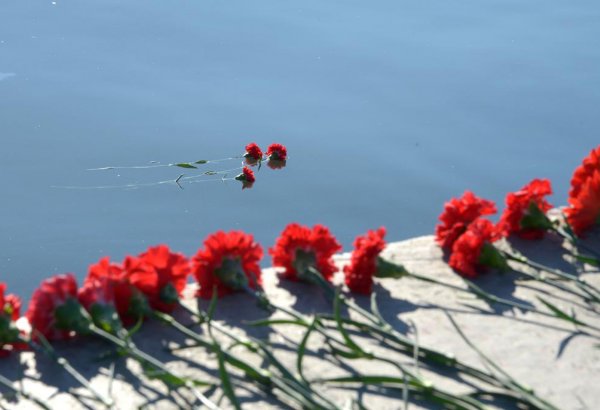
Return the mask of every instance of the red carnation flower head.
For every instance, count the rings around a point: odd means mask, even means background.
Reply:
[[[221,297],[234,291],[246,289],[256,289],[261,283],[261,271],[259,262],[263,254],[262,247],[254,241],[253,236],[240,231],[232,231],[228,232],[218,231],[208,236],[204,242],[204,249],[200,249],[193,258],[192,265],[192,270],[200,287],[198,295],[203,298],[208,299],[212,297],[214,288],[216,287],[217,295]]]
[[[175,307],[186,285],[187,278],[191,271],[190,262],[182,253],[172,253],[167,245],[159,245],[157,246],[148,248],[146,252],[139,255],[138,261],[140,262],[135,269],[129,272],[129,280],[131,284],[139,290],[146,296],[151,307],[162,312],[171,313]]]
[[[269,159],[272,160],[286,161],[287,159],[287,150],[285,146],[281,144],[275,143],[272,144],[268,146],[266,154]]]
[[[575,170],[571,180],[571,188],[569,193],[569,197],[578,197],[580,192],[588,179],[592,177],[595,172],[600,171],[600,145],[594,149],[592,149],[588,156],[583,160],[581,165]]]
[[[245,150],[246,151],[244,155],[246,162],[252,165],[256,164],[257,162],[262,160],[263,154],[262,150],[260,148],[256,143],[253,142],[246,145]]]
[[[77,285],[74,275],[70,274],[57,275],[44,280],[39,287],[34,292],[27,311],[26,316],[33,330],[40,332],[47,340],[56,340],[67,339],[74,336],[76,330],[78,330],[82,320],[80,310],[81,306],[77,301]],[[35,338],[35,332],[31,335]]]
[[[112,327],[119,326],[118,321],[110,320],[113,310],[117,312],[120,319],[124,324],[129,325],[134,323],[146,313],[145,298],[134,288],[129,279],[133,275],[147,268],[142,260],[128,255],[122,264],[112,263],[108,257],[104,257],[96,264],[90,266],[89,271],[83,286],[78,293],[79,301],[91,314],[97,324]],[[152,279],[156,282],[157,278],[153,275]]]
[[[442,222],[436,226],[436,241],[442,248],[448,250],[452,249],[454,243],[466,230],[469,224],[479,217],[485,215],[490,215],[496,212],[496,205],[491,201],[477,197],[471,191],[466,191],[461,198],[454,198],[444,204],[444,210],[438,219]]]
[[[6,286],[4,283],[0,283],[0,357],[6,357],[13,350],[20,350],[26,348],[26,345],[20,341],[20,331],[16,326],[15,321],[19,318],[20,314],[21,300],[16,296],[11,294],[5,295]]]
[[[385,237],[386,231],[383,226],[376,230],[369,230],[364,236],[360,236],[355,239],[354,244],[355,249],[352,253],[350,264],[344,267],[345,283],[351,291],[364,294],[370,294],[372,290],[373,278],[377,272],[379,256],[386,246]]]
[[[578,189],[578,193],[576,197],[568,197],[569,206],[565,210],[568,222],[575,233],[579,236],[583,236],[584,232],[595,225],[600,224],[600,171],[596,171]]]
[[[295,223],[290,223],[283,231],[273,247],[269,249],[269,253],[272,257],[273,265],[285,268],[284,277],[292,280],[307,279],[307,270],[311,267],[315,269],[327,280],[331,280],[334,272],[337,270],[331,257],[342,247],[327,227],[317,224],[312,228]]]
[[[470,224],[467,229],[454,243],[450,257],[449,265],[463,276],[472,278],[477,276],[479,270],[488,267],[492,267],[505,270],[507,266],[505,260],[491,243],[501,238],[501,232],[488,220],[479,218]]]
[[[584,160],[581,166],[576,169],[571,182],[571,188],[568,200],[569,205],[565,210],[567,220],[573,230],[577,235],[582,236],[584,232],[593,226],[600,223],[600,146],[590,152],[590,154]]]
[[[499,224],[499,228],[507,235],[514,233],[525,239],[541,239],[544,235],[546,230],[552,228],[552,224],[545,213],[553,207],[545,198],[548,195],[552,194],[552,190],[550,181],[546,179],[535,179],[518,191],[508,194],[506,198],[506,208],[501,217]]]

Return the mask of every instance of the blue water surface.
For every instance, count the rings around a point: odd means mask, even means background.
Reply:
[[[551,178],[555,191],[552,202],[564,205],[572,170],[600,140],[600,4],[596,1],[515,0],[399,1],[268,0],[118,1],[3,1],[0,5],[0,186],[0,278],[14,292],[28,296],[41,279],[55,273],[74,272],[83,279],[88,266],[106,254],[120,261],[126,253],[139,253],[151,244],[164,243],[189,255],[196,251],[207,234],[220,229],[241,229],[251,233],[267,249],[288,222],[326,223],[349,251],[354,237],[368,229],[386,225],[390,241],[432,233],[444,201],[468,189],[497,202],[535,177]],[[286,144],[291,155],[286,169],[275,171],[263,167],[253,188],[242,191],[238,181],[185,184],[183,191],[173,184],[125,189],[65,189],[150,183],[195,173],[174,167],[142,170],[85,171],[94,167],[187,161],[238,156],[250,140],[265,148],[272,141]],[[239,167],[239,161],[204,165],[202,170]]]

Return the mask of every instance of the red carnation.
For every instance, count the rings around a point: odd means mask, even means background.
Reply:
[[[145,268],[140,259],[129,256],[125,260],[123,264],[111,263],[108,257],[104,257],[96,264],[90,266],[89,271],[83,286],[80,290],[78,296],[80,302],[89,312],[95,304],[114,307],[122,321],[127,324],[132,324],[138,319],[139,314],[132,309],[132,303],[134,296],[134,289],[129,280],[129,276]]]
[[[568,201],[570,206],[565,209],[567,220],[576,234],[581,236],[585,231],[600,222],[600,145],[588,155],[584,160],[581,166],[576,169],[571,182],[571,188]]]
[[[569,207],[564,210],[568,221],[576,234],[580,236],[588,229],[600,222],[600,171],[595,171],[592,176],[587,179],[585,183],[578,188],[578,195],[575,197],[569,197]]]
[[[283,277],[293,280],[299,280],[303,274],[302,271],[312,266],[327,280],[331,280],[333,273],[337,270],[332,260],[332,256],[342,247],[331,233],[327,227],[318,224],[311,228],[294,223],[290,223],[284,230],[273,247],[269,249],[269,253],[272,257],[273,265],[286,268]]]
[[[452,249],[454,243],[466,230],[469,224],[479,217],[485,215],[490,215],[496,212],[496,205],[491,201],[477,197],[471,191],[466,191],[461,198],[453,198],[444,205],[444,210],[438,219],[443,223],[436,225],[436,241],[442,248],[448,250]]]
[[[240,231],[233,231],[227,232],[219,231],[208,236],[204,242],[204,249],[199,250],[193,259],[193,272],[200,287],[197,295],[206,299],[211,298],[213,294],[213,287],[217,286],[217,293],[219,297],[223,296],[235,290],[240,290],[248,287],[255,290],[261,283],[261,270],[259,264],[263,251],[260,245],[255,242],[253,236]]]
[[[252,163],[256,163],[258,161],[262,160],[263,153],[259,146],[256,143],[252,142],[247,145],[246,144],[244,157]]]
[[[499,228],[507,235],[514,233],[525,239],[542,239],[547,228],[551,227],[551,223],[544,214],[553,207],[544,197],[553,193],[549,179],[535,179],[515,193],[509,193],[506,198],[506,208],[500,219]]]
[[[583,160],[581,165],[575,170],[571,180],[571,188],[569,193],[569,197],[578,197],[580,192],[588,179],[592,177],[594,173],[600,171],[600,145],[590,152],[590,154]]]
[[[77,285],[74,275],[70,274],[59,275],[49,278],[43,281],[38,289],[33,294],[26,316],[32,328],[38,331],[49,340],[69,339],[74,333],[71,329],[59,328],[55,313],[57,309],[71,300],[77,300]]]
[[[379,255],[386,246],[385,237],[386,231],[383,226],[376,230],[369,230],[366,235],[357,237],[354,243],[355,248],[352,254],[350,264],[344,267],[345,283],[351,291],[364,294],[370,294],[372,290],[373,277],[377,272],[377,268]]]
[[[17,296],[10,294],[5,296],[6,285],[4,283],[0,283],[0,357],[5,357],[12,351],[18,349],[20,350],[26,348],[26,344],[20,341],[20,333],[15,324],[15,321],[19,318],[20,314],[21,300]]]
[[[146,295],[151,307],[160,311],[169,313],[173,311],[179,298],[185,287],[191,268],[188,260],[182,253],[172,253],[167,245],[159,245],[150,248],[139,256],[140,263],[137,268],[129,273],[129,279],[132,285]]]
[[[498,258],[497,250],[494,254],[494,248],[487,246],[500,238],[500,234],[493,224],[493,223],[485,219],[477,219],[469,225],[467,229],[455,242],[453,246],[449,262],[450,266],[464,276],[472,278],[477,276],[477,269],[482,268],[486,266],[502,268],[503,264],[497,259],[493,261],[489,260],[491,257]],[[484,250],[491,255],[484,255]]]
[[[281,144],[276,143],[272,143],[274,144],[269,145],[267,149],[266,156],[270,159],[268,160],[273,160],[286,161],[287,157],[287,150],[285,146]]]

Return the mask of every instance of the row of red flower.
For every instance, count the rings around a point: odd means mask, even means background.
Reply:
[[[166,245],[156,246],[137,256],[127,256],[122,263],[113,263],[106,257],[90,267],[82,286],[78,289],[74,275],[70,274],[58,275],[45,280],[34,293],[25,316],[32,328],[50,340],[63,339],[73,336],[73,331],[58,326],[56,310],[71,299],[76,299],[87,311],[92,311],[95,305],[106,305],[114,307],[123,323],[130,324],[144,314],[146,307],[169,313],[176,307],[189,275],[193,275],[199,284],[198,297],[211,298],[215,288],[219,297],[242,288],[258,289],[261,284],[261,271],[259,263],[263,255],[263,249],[254,239],[252,235],[239,231],[224,232],[219,231],[207,237],[202,248],[190,259],[179,253],[172,252]],[[303,270],[309,266],[318,270],[327,280],[331,280],[336,269],[331,257],[342,248],[326,226],[316,225],[312,228],[293,223],[286,227],[269,252],[272,256],[274,266],[286,268],[282,276],[291,280],[301,279]],[[351,264],[344,269],[347,286],[356,292],[370,293],[376,262],[376,256],[383,250],[385,230],[381,228],[362,237],[357,238]],[[0,342],[5,350],[14,345],[14,340],[8,340],[15,334],[8,331],[12,323],[19,318],[21,303],[16,295],[5,295],[5,284],[0,284]]]
[[[51,340],[72,337],[73,331],[61,327],[57,309],[74,300],[90,312],[100,305],[114,307],[124,323],[129,323],[144,315],[148,307],[168,313],[176,307],[189,275],[193,275],[199,284],[198,296],[209,299],[215,290],[221,296],[236,290],[260,288],[261,282],[261,270],[259,264],[264,251],[251,235],[238,231],[224,232],[220,231],[208,236],[203,247],[190,259],[179,253],[174,253],[165,245],[156,246],[137,256],[127,256],[122,263],[112,263],[107,257],[91,266],[82,287],[78,289],[73,274],[59,275],[45,280],[34,293],[25,316],[33,329]],[[552,206],[544,199],[551,191],[549,181],[535,180],[521,190],[507,195],[507,207],[497,225],[482,217],[496,212],[495,205],[468,192],[461,198],[448,201],[440,218],[441,224],[436,227],[436,239],[443,248],[451,251],[449,264],[463,275],[474,276],[478,267],[485,263],[486,245],[505,235],[515,233],[527,238],[540,238],[546,230],[554,227],[545,214]],[[284,268],[283,277],[292,280],[308,279],[310,269],[315,270],[325,279],[331,281],[337,269],[332,258],[342,247],[326,226],[316,225],[312,228],[293,223],[286,227],[269,252],[274,266]],[[568,207],[565,212],[568,221],[578,235],[599,221],[600,212],[600,146],[586,158],[573,177]],[[372,291],[373,277],[382,273],[380,254],[385,247],[385,228],[380,228],[356,239],[350,263],[344,269],[345,283],[351,291],[368,294]],[[14,323],[19,316],[20,300],[14,295],[5,296],[5,285],[0,285],[0,344],[5,351],[15,347],[15,335],[19,335]]]
[[[483,216],[496,214],[496,205],[491,201],[480,198],[468,190],[462,197],[452,199],[445,204],[444,211],[440,217],[441,224],[436,227],[436,240],[441,247],[450,252],[449,264],[456,270],[465,276],[474,277],[479,269],[486,266],[494,266],[495,261],[491,259],[499,255],[488,252],[491,248],[486,246],[509,234],[515,234],[525,239],[541,239],[548,230],[557,230],[557,224],[550,221],[546,213],[553,207],[545,198],[552,193],[551,182],[546,179],[535,179],[518,191],[507,195],[506,200],[506,207],[498,223],[494,224]],[[566,233],[572,233],[573,238],[584,235],[588,229],[600,222],[600,146],[592,150],[575,171],[572,178],[567,207],[563,210],[566,221]]]

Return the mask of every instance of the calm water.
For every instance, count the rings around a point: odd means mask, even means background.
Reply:
[[[150,245],[164,242],[190,255],[207,234],[221,228],[251,231],[266,248],[288,222],[327,223],[348,250],[355,235],[385,224],[391,241],[431,233],[444,201],[469,189],[497,201],[535,177],[551,177],[555,187],[554,203],[564,204],[572,169],[600,140],[600,4],[596,1],[320,1],[87,1],[3,1],[0,7],[0,180],[2,188],[0,226],[0,277],[12,291],[27,296],[44,276],[72,270],[82,279],[88,265],[107,253],[119,260],[127,253],[138,253]],[[228,157],[240,153],[248,141],[286,143],[291,157],[287,168],[278,172],[263,168],[253,189],[242,191],[237,181],[188,184],[183,191],[172,185],[128,189],[65,189],[52,186],[92,186],[151,182],[178,177],[178,168],[91,173],[86,168]]]

